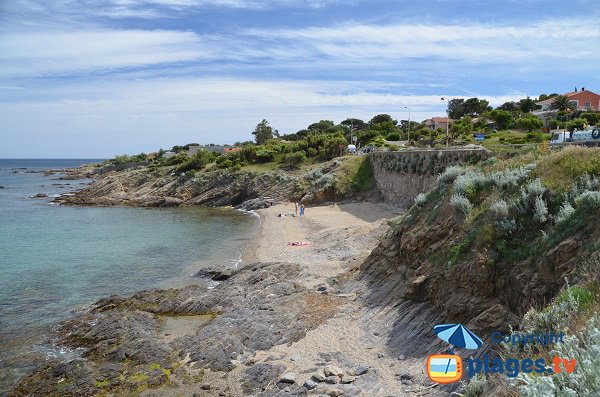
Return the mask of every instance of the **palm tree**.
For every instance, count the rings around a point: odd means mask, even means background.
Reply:
[[[563,95],[559,95],[554,98],[554,100],[552,104],[552,109],[562,111],[571,110],[574,108],[574,104],[570,102],[569,98],[567,96]]]

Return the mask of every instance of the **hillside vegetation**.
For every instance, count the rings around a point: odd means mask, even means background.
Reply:
[[[509,384],[502,376],[486,384],[471,385],[469,395],[485,395],[493,389],[509,395],[546,396],[600,395],[600,385],[597,381],[600,368],[600,320],[596,314],[600,307],[600,150],[575,147],[552,153],[530,153],[504,160],[493,158],[471,167],[452,166],[439,176],[437,188],[427,194],[418,195],[413,207],[403,216],[393,221],[380,249],[375,251],[363,267],[368,273],[375,266],[393,267],[408,284],[398,292],[402,297],[417,300],[428,300],[441,310],[447,321],[464,323],[484,336],[495,330],[522,330],[533,333],[564,331],[569,336],[566,343],[532,351],[500,351],[496,353],[513,357],[521,353],[531,357],[547,357],[552,349],[559,350],[563,357],[575,357],[580,364],[574,376],[536,376],[524,374]]]

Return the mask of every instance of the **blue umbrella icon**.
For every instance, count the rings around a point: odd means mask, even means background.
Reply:
[[[433,330],[439,338],[459,348],[472,349],[477,349],[481,347],[483,343],[481,338],[475,334],[466,327],[460,324],[442,324],[434,326]]]

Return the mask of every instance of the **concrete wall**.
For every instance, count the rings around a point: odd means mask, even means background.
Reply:
[[[473,164],[490,157],[491,153],[481,149],[471,150],[424,150],[389,152],[377,152],[369,154],[371,164],[378,189],[386,202],[406,209],[412,206],[415,197],[420,193],[429,191],[435,186],[437,176],[445,170],[449,165],[468,164]]]

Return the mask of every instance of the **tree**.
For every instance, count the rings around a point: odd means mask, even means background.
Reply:
[[[451,119],[459,119],[465,115],[472,116],[476,116],[481,114],[491,109],[487,100],[479,99],[475,97],[465,100],[461,98],[451,99],[448,103],[448,114]]]
[[[531,132],[536,129],[541,129],[544,125],[543,121],[539,118],[531,114],[529,114],[520,118],[516,121],[516,125],[520,128]]]
[[[386,136],[390,134],[399,131],[394,123],[390,121],[385,121],[387,122],[382,122],[375,124],[371,127],[371,131],[376,133],[377,135],[381,135]]]
[[[362,129],[366,128],[367,125],[363,120],[354,118],[347,118],[340,123],[341,125],[349,127],[351,126],[355,128],[356,129]]]
[[[499,130],[500,129],[508,129],[511,125],[513,121],[513,117],[511,113],[507,111],[499,109],[495,109],[491,114],[492,117],[496,124]]]
[[[464,99],[460,98],[455,98],[457,99],[452,99],[448,102],[448,106],[447,111],[449,118],[454,119],[459,119],[463,116],[465,115],[464,108]]]
[[[468,98],[464,103],[464,111],[465,115],[472,116],[476,116],[487,111],[490,103],[486,100],[475,98]]]
[[[252,133],[255,137],[256,143],[260,145],[271,139],[273,139],[274,135],[277,136],[279,135],[277,130],[273,130],[266,119],[263,119],[256,127]]]
[[[525,99],[521,99],[518,104],[520,110],[524,113],[528,113],[536,109],[536,105],[534,100],[532,100],[529,96]]]
[[[318,123],[314,123],[308,126],[308,130],[311,131],[316,131],[321,133],[330,132],[334,132],[332,131],[327,131],[334,128],[334,122],[329,120],[320,120]]]
[[[552,109],[563,111],[572,110],[574,106],[570,101],[568,97],[564,95],[559,95],[554,98],[554,102],[552,104]]]
[[[472,133],[473,129],[472,118],[468,116],[465,116],[451,125],[449,129],[449,135],[451,139],[456,139],[462,136],[468,135]]]
[[[394,120],[390,115],[386,114],[381,114],[374,116],[368,123],[372,126],[378,124],[387,122],[391,122],[393,125],[397,125],[397,120]]]
[[[513,101],[509,101],[511,102],[506,102],[497,108],[498,109],[511,112],[516,112],[520,110],[520,108],[519,104],[518,104]]]

